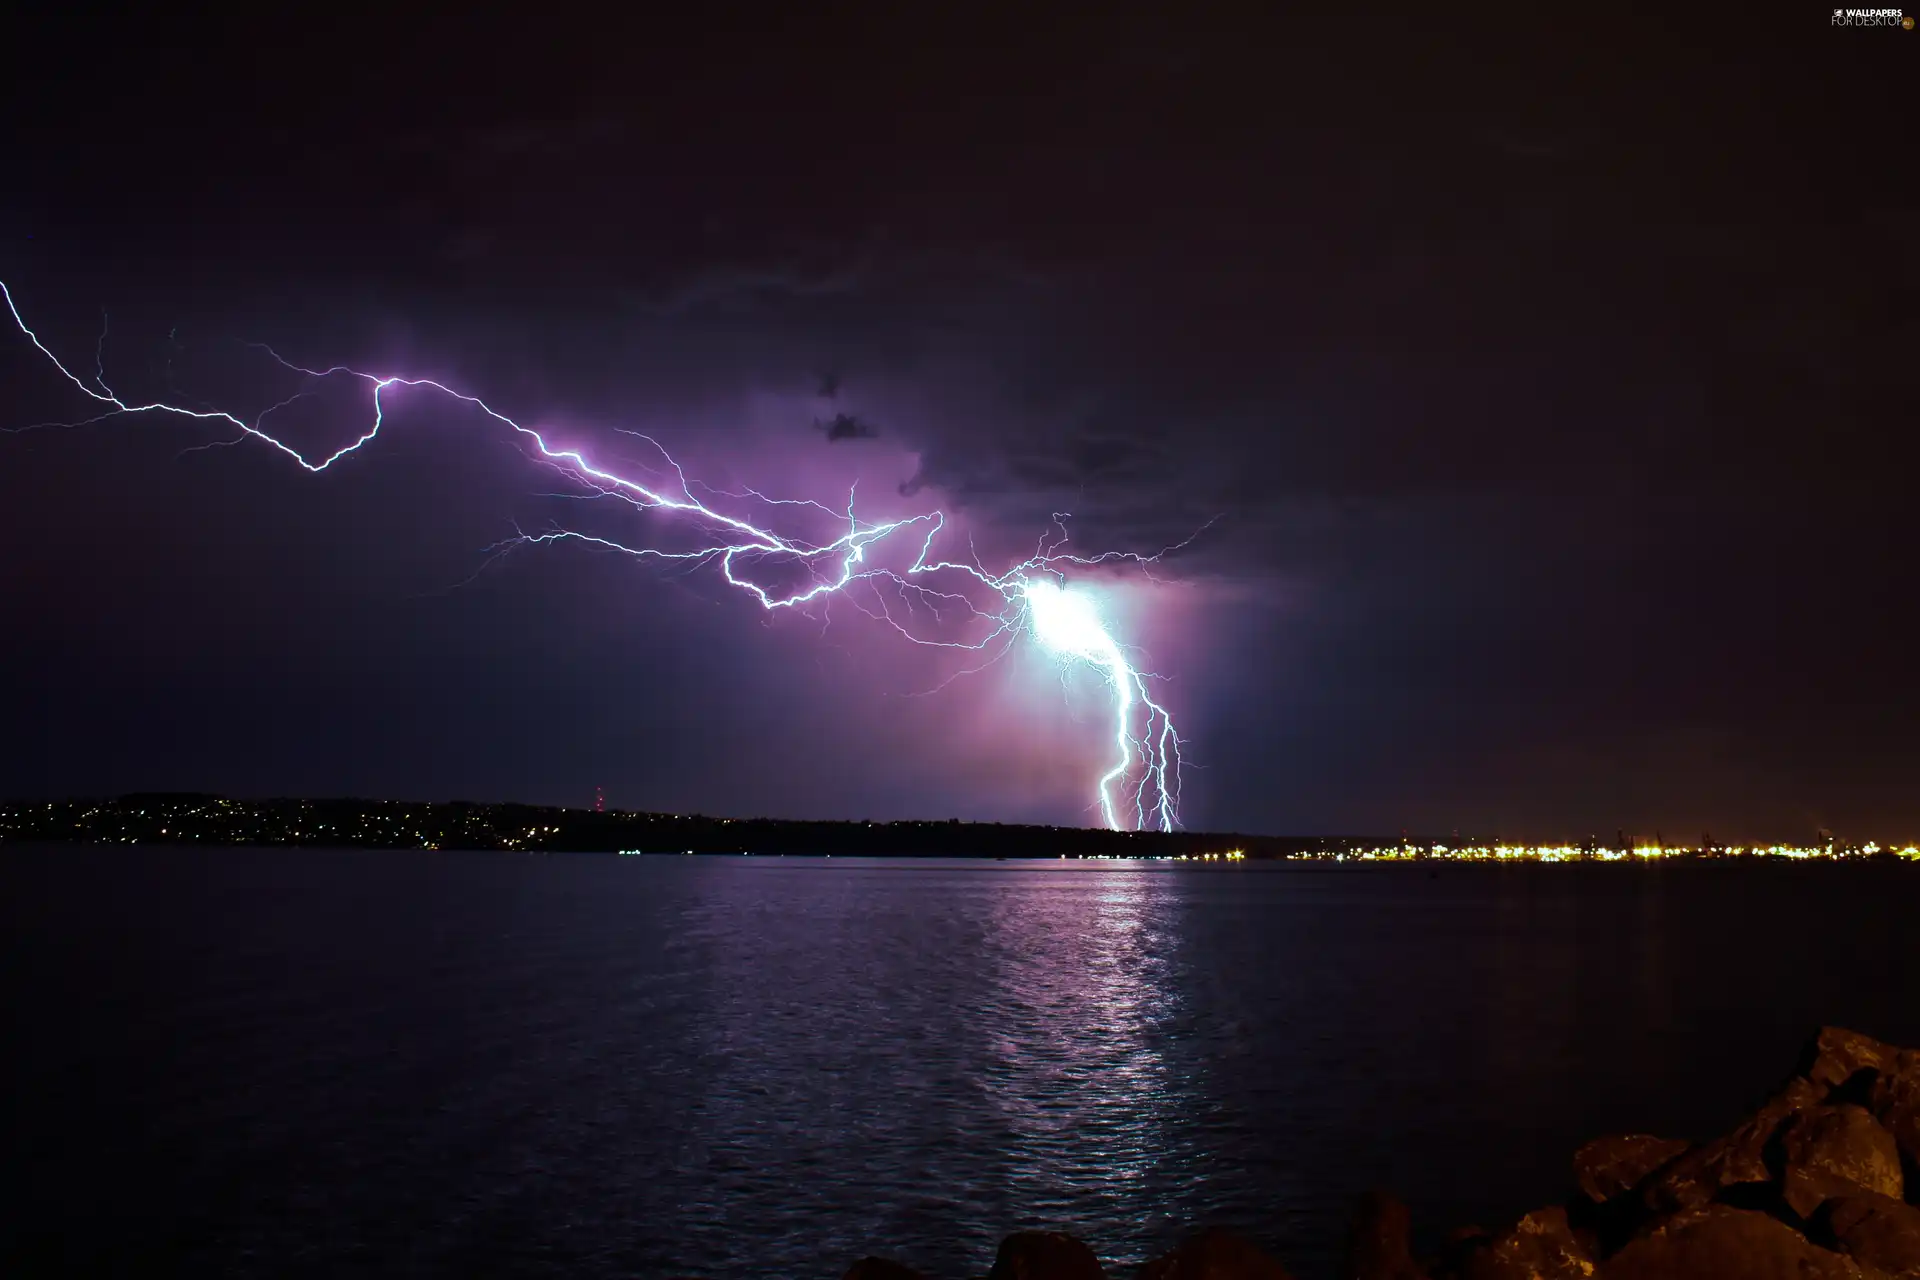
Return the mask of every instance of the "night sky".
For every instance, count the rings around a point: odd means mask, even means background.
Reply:
[[[255,413],[287,390],[248,340],[303,361],[436,376],[612,457],[649,431],[703,479],[840,503],[852,482],[876,516],[943,507],[991,565],[1024,555],[1062,510],[1080,548],[1152,551],[1212,525],[1145,579],[1092,579],[1187,736],[1186,825],[1279,833],[1465,832],[1529,839],[1662,831],[1668,839],[1920,836],[1913,435],[1920,336],[1919,32],[1837,29],[1815,5],[1777,15],[1728,10],[1641,25],[1575,12],[1217,28],[932,26],[794,16],[787,28],[690,30],[684,19],[399,21],[9,17],[0,276],[53,349],[88,373],[106,308],[105,371],[119,391]],[[426,396],[402,402],[378,442],[320,476],[259,445],[181,453],[229,434],[163,415],[0,437],[0,795],[32,797],[160,789],[541,801],[739,815],[1087,822],[1105,704],[1026,653],[921,697],[953,671],[852,612],[770,618],[726,584],[572,546],[485,550],[569,500],[494,424]],[[0,345],[0,427],[82,417],[88,405],[12,330]],[[323,452],[352,438],[363,405],[310,401],[280,426]]]

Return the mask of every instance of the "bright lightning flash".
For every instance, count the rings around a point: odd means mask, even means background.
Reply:
[[[1111,828],[1121,827],[1112,802],[1112,788],[1124,780],[1133,767],[1136,741],[1132,727],[1135,698],[1147,708],[1148,768],[1171,753],[1177,761],[1177,740],[1167,713],[1150,699],[1143,676],[1130,665],[1118,643],[1109,634],[1090,599],[1046,577],[1025,579],[1021,589],[1026,603],[1030,630],[1045,649],[1070,659],[1084,660],[1104,672],[1113,689],[1116,702],[1118,762],[1098,783],[1103,818]],[[1162,829],[1171,829],[1174,817],[1170,800],[1164,788],[1160,789]],[[1157,719],[1159,740],[1151,741]]]
[[[199,447],[256,441],[279,451],[310,473],[323,472],[375,439],[388,419],[384,396],[397,388],[426,388],[471,407],[523,438],[535,460],[562,472],[593,497],[614,498],[638,509],[673,512],[711,541],[682,552],[638,546],[559,527],[510,539],[494,551],[563,540],[579,541],[632,556],[717,566],[724,579],[769,610],[845,601],[917,644],[976,651],[998,661],[1023,634],[1066,665],[1086,664],[1112,687],[1116,760],[1095,786],[1101,819],[1112,829],[1172,828],[1177,824],[1181,744],[1168,712],[1150,697],[1151,674],[1136,667],[1103,622],[1092,598],[1067,583],[1067,572],[1122,560],[1148,566],[1178,546],[1150,555],[1110,552],[1087,556],[1067,554],[1064,515],[1055,515],[1056,536],[1043,537],[1034,554],[997,576],[971,560],[934,560],[934,542],[946,525],[940,510],[886,522],[869,522],[855,516],[851,496],[844,511],[807,499],[773,499],[754,491],[727,495],[692,482],[655,440],[639,436],[661,454],[660,479],[636,479],[593,464],[580,449],[555,447],[544,434],[493,409],[479,398],[427,379],[372,375],[342,366],[314,370],[290,363],[269,348],[259,348],[305,384],[292,395],[247,420],[228,411],[124,400],[108,385],[99,351],[92,382],[75,375],[26,323],[2,280],[0,293],[21,333],[100,411],[77,422],[42,425],[80,426],[127,414],[160,413],[219,423],[239,431],[238,436]],[[357,380],[368,388],[370,420],[350,443],[315,460],[264,429],[267,417],[336,379]],[[791,512],[828,520],[838,535],[825,540],[776,531],[766,520]],[[922,529],[917,555],[901,569],[873,563],[892,536],[914,527]],[[732,502],[733,509],[765,512],[752,520],[694,497],[694,488]],[[763,585],[769,575],[788,585]]]

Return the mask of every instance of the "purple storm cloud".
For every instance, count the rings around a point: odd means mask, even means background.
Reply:
[[[541,544],[571,542],[688,570],[710,569],[765,610],[821,611],[840,601],[917,647],[960,652],[969,662],[946,679],[1000,662],[1024,638],[1065,672],[1079,667],[1095,673],[1111,696],[1110,760],[1094,784],[1095,806],[1107,827],[1172,830],[1178,822],[1182,744],[1169,712],[1151,693],[1158,676],[1140,667],[1080,572],[1121,563],[1147,567],[1185,543],[1148,555],[1124,552],[1070,553],[1064,512],[1029,554],[997,573],[990,570],[944,512],[935,508],[879,520],[858,515],[853,487],[839,506],[810,498],[775,498],[753,487],[717,488],[693,479],[654,437],[631,430],[655,459],[621,468],[589,458],[587,448],[555,443],[553,429],[528,427],[476,396],[428,378],[370,374],[344,366],[304,368],[260,343],[254,346],[301,382],[300,388],[248,420],[226,410],[122,399],[108,383],[100,361],[91,381],[72,371],[28,326],[4,281],[0,291],[20,332],[77,389],[104,409],[81,422],[145,413],[170,414],[233,428],[239,434],[195,448],[259,442],[311,473],[322,473],[376,440],[406,391],[426,391],[468,407],[519,439],[529,459],[566,477],[576,497],[609,500],[671,517],[680,540],[663,544],[558,525],[512,537],[490,549],[494,556]],[[269,428],[269,420],[338,382],[363,388],[368,419],[348,442],[329,451],[303,449]]]

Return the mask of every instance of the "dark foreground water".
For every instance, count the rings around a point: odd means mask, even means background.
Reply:
[[[1125,1270],[1201,1220],[1244,1226],[1305,1276],[1328,1273],[1352,1195],[1376,1183],[1399,1190],[1427,1230],[1515,1213],[1559,1195],[1574,1145],[1607,1129],[1704,1134],[1783,1074],[1807,1030],[1829,1020],[1920,1045],[1920,868],[1199,868],[1149,864],[945,862],[2,847],[5,1179],[3,1263],[36,1274],[726,1276],[834,1277],[862,1253],[882,1250],[945,1277],[983,1274],[1001,1233],[1027,1225],[1066,1227]]]

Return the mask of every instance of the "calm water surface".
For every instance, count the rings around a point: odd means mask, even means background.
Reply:
[[[1,849],[8,1183],[0,1262],[47,1274],[184,1270],[227,1276],[456,1275],[835,1277],[858,1255],[882,1250],[942,1277],[984,1274],[999,1235],[1026,1225],[1081,1233],[1119,1274],[1203,1220],[1247,1228],[1303,1275],[1329,1274],[1352,1196],[1374,1184],[1398,1190],[1427,1231],[1519,1212],[1561,1193],[1571,1148],[1604,1130],[1707,1133],[1777,1081],[1809,1028],[1828,1020],[1920,1045],[1920,947],[1913,868],[1207,868],[1122,864],[31,848]]]

